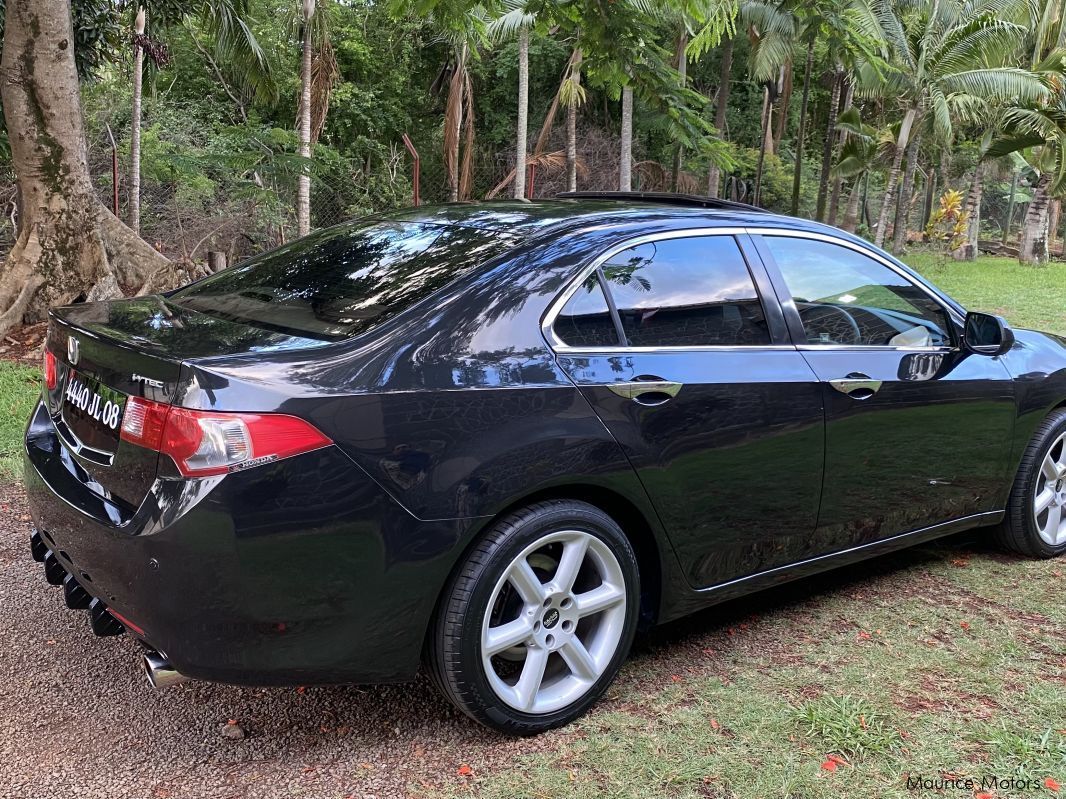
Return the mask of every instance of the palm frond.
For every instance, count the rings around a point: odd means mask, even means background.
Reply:
[[[201,27],[213,40],[216,53],[222,60],[227,62],[245,85],[255,92],[272,99],[278,94],[271,61],[263,50],[250,27],[251,12],[247,0],[202,0],[197,7]]]
[[[1004,63],[1015,52],[1026,36],[1027,30],[1022,26],[988,17],[979,17],[960,27],[954,29],[936,46],[930,57],[931,66],[935,72],[949,73],[989,67]]]
[[[998,67],[963,71],[942,76],[939,81],[944,92],[963,92],[980,97],[1000,99],[1025,103],[1043,98],[1048,95],[1048,89],[1036,74],[1023,69],[1010,67]]]
[[[532,26],[535,20],[535,16],[527,11],[523,3],[509,9],[503,14],[488,22],[486,31],[490,39],[495,42],[501,42],[516,37],[521,30]],[[507,5],[512,5],[513,1]]]

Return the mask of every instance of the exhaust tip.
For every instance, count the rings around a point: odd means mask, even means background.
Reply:
[[[177,671],[163,655],[151,649],[143,655],[142,663],[146,677],[150,685],[155,688],[165,688],[185,682],[191,679]]]

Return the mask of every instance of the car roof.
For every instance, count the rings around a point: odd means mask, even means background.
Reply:
[[[451,224],[495,231],[525,238],[546,233],[560,233],[587,227],[632,227],[642,224],[682,228],[735,226],[748,227],[781,227],[827,233],[850,239],[854,237],[837,229],[807,220],[775,214],[738,204],[720,208],[643,199],[613,198],[563,198],[530,201],[514,200],[463,202],[406,209],[382,215],[382,219],[430,224]]]

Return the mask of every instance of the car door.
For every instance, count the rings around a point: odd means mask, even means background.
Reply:
[[[624,449],[649,494],[693,586],[706,587],[818,554],[825,549],[814,538],[822,476],[824,438],[822,397],[816,376],[789,340],[781,311],[761,266],[750,271],[735,231],[708,230],[661,234],[623,243],[604,254],[555,302],[543,325],[560,363]],[[756,288],[756,278],[770,297],[765,307]]]
[[[754,239],[777,290],[794,339],[821,382],[826,414],[826,465],[818,535],[857,545],[995,509],[996,497],[1002,495],[1016,410],[1012,380],[1000,359],[967,353],[961,347],[961,318],[936,294],[890,261],[857,243],[825,235],[790,231],[765,231]]]

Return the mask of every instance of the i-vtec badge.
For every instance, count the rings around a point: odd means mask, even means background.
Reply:
[[[137,374],[133,374],[130,379],[134,382],[139,382],[152,387],[159,388],[163,388],[163,382],[156,380]]]

